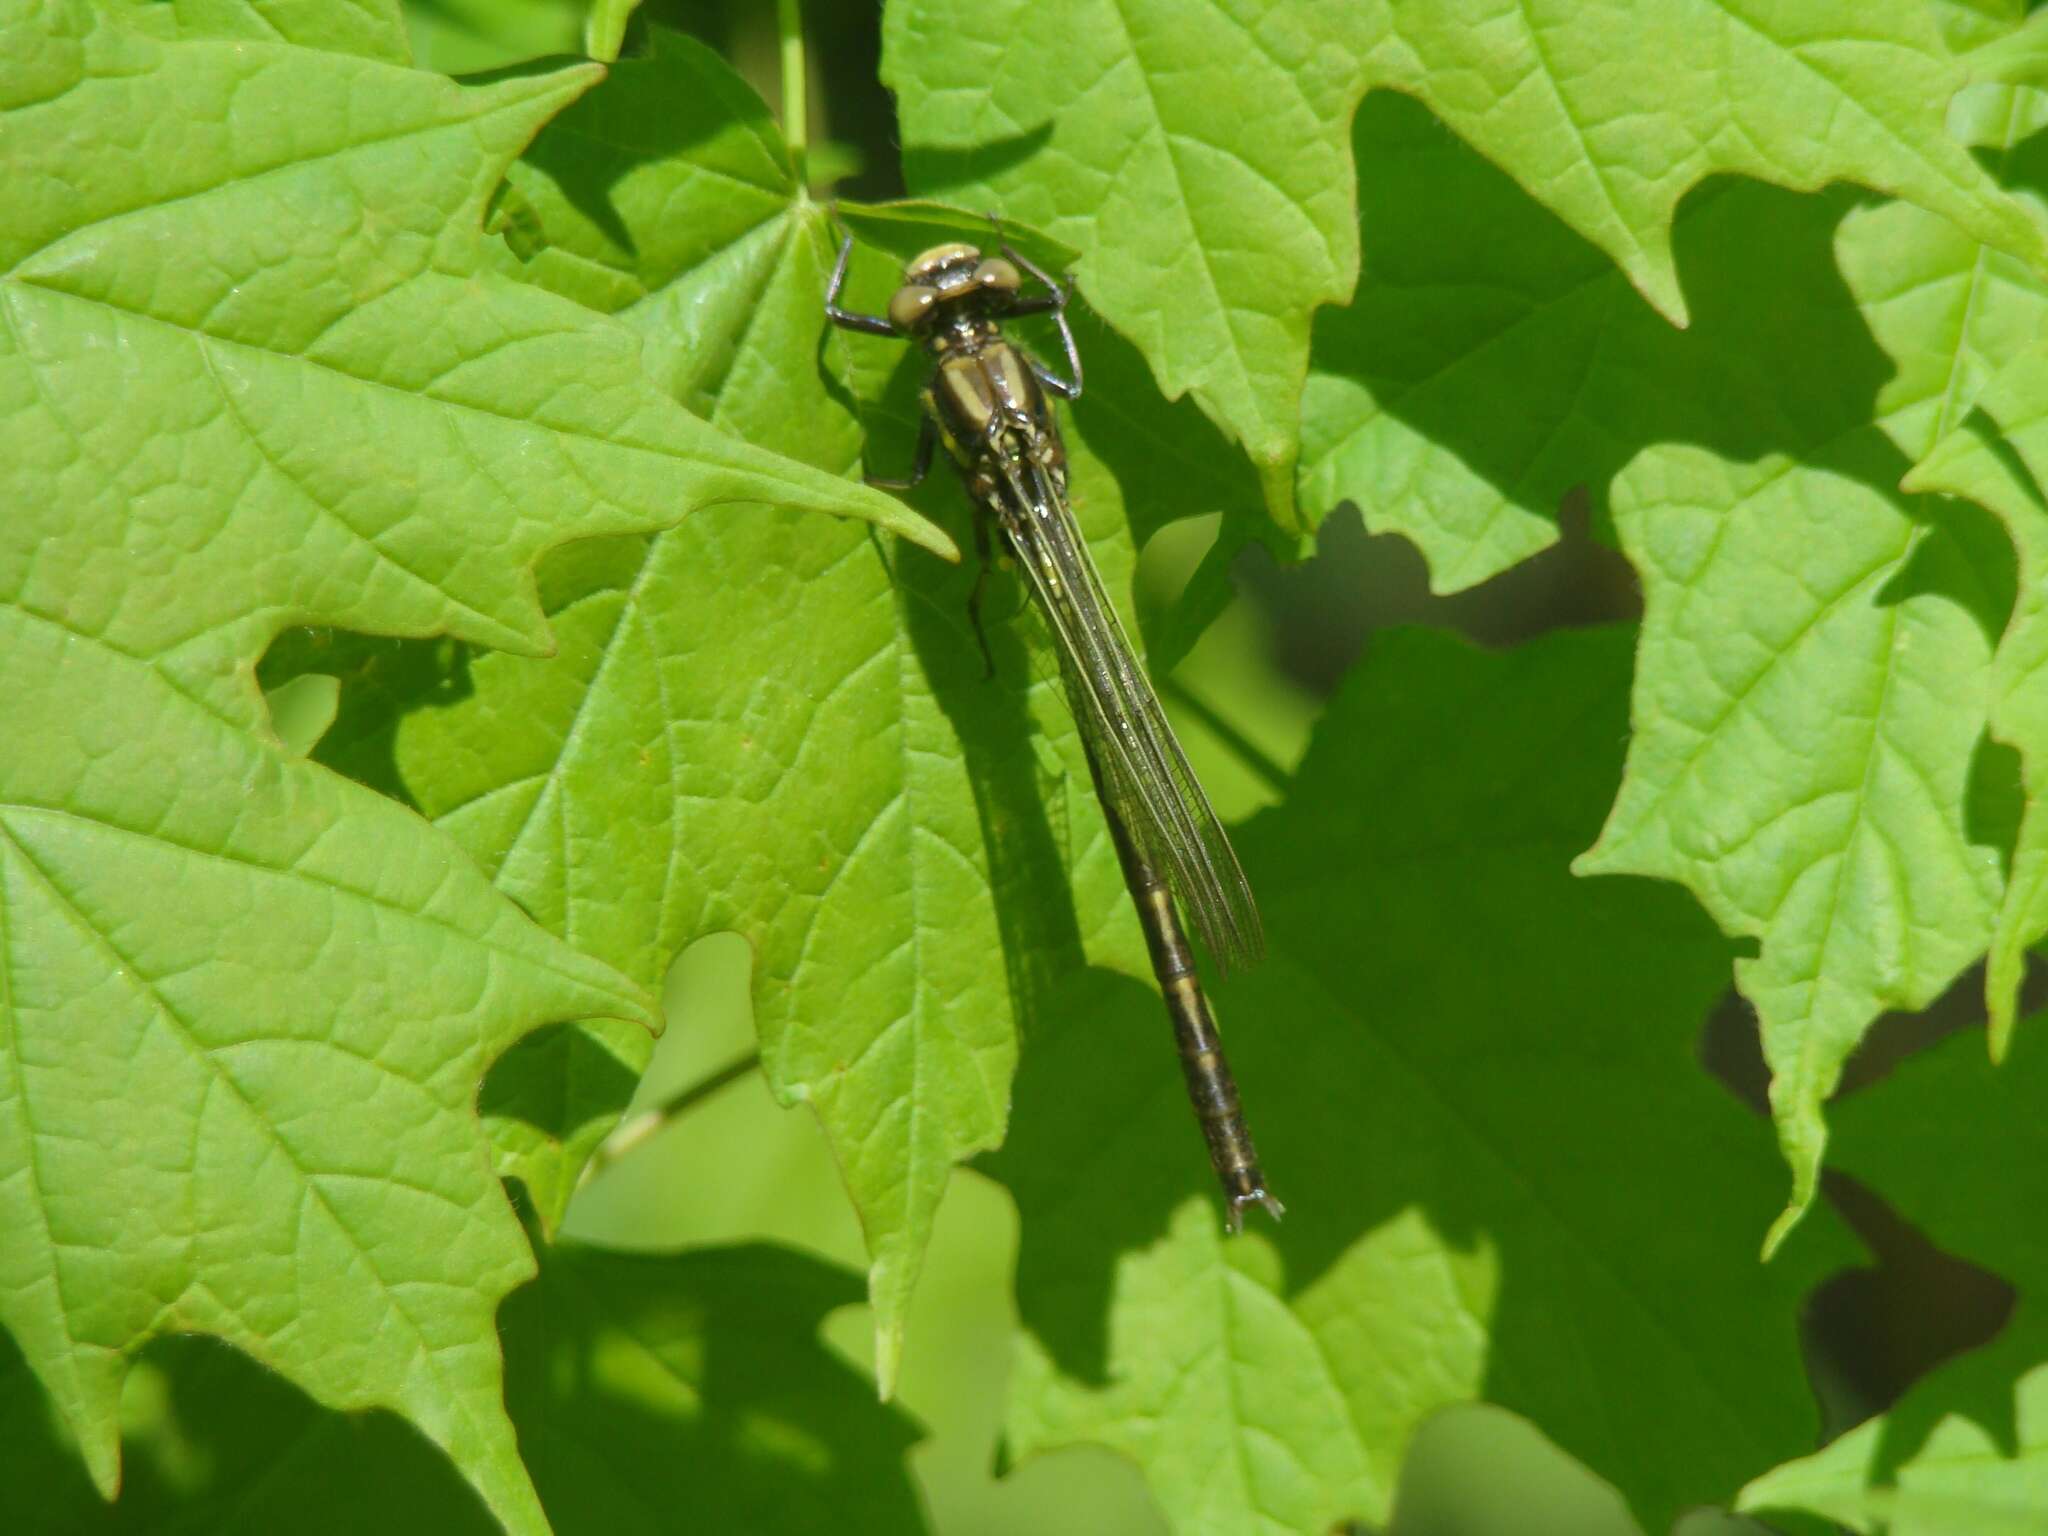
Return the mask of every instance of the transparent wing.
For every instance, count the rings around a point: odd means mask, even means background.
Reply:
[[[990,499],[1052,635],[1070,705],[1102,766],[1106,790],[1140,855],[1161,873],[1185,907],[1204,946],[1223,969],[1255,962],[1265,949],[1261,921],[1241,866],[1123,631],[1064,499],[1040,465],[1001,453],[998,493]]]

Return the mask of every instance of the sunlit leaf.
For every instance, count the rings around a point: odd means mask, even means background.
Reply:
[[[1053,6],[1034,0],[908,0],[888,12],[884,74],[901,97],[909,176],[916,190],[1033,222],[1076,248],[1090,301],[1141,347],[1169,396],[1189,391],[1260,466],[1274,512],[1287,522],[1312,311],[1347,299],[1359,274],[1348,122],[1362,91],[1379,85],[1409,93],[1601,250],[1664,315],[1683,324],[1689,311],[1671,252],[1670,225],[1681,198],[1705,177],[1729,171],[1805,190],[1844,179],[1909,198],[2026,261],[2048,266],[2044,228],[2000,192],[1943,123],[1948,100],[1968,78],[1914,0],[1837,0],[1792,11],[1687,1],[1535,11],[1485,1],[1387,0],[1361,5],[1082,0]]]
[[[1042,980],[1008,958],[1074,932],[1066,862],[1082,862],[1088,932],[1123,898],[1086,786],[1085,768],[1032,742],[1071,733],[1063,703],[1017,642],[1012,578],[998,576],[985,609],[994,678],[966,621],[974,569],[953,569],[845,526],[736,508],[643,543],[581,546],[547,563],[542,593],[563,650],[548,661],[352,650],[341,666],[366,716],[335,732],[325,760],[409,799],[459,839],[542,922],[651,985],[683,946],[703,933],[736,928],[755,944],[764,1066],[780,1097],[815,1110],[838,1156],[870,1245],[880,1373],[889,1380],[934,1213],[955,1163],[1001,1140],[1022,997]],[[706,49],[661,37],[655,49],[561,119],[515,174],[526,259],[536,279],[619,304],[676,396],[718,426],[851,476],[866,452],[883,474],[913,446],[915,360],[896,342],[867,345],[850,364],[826,338],[822,302],[835,242],[818,209],[793,202],[786,158],[759,104],[721,116],[746,91]],[[1076,503],[1112,579],[1128,583],[1130,532],[1222,504],[1256,505],[1256,483],[1194,412],[1160,403],[1130,349],[1082,316],[1082,342],[1101,387],[1074,412]],[[550,1224],[629,1093],[646,1045],[608,1028],[536,1038],[497,1072],[484,1098],[507,1171],[523,1180]],[[848,299],[881,303],[905,255],[960,230],[957,214],[916,208],[848,216],[892,257],[863,245]],[[626,136],[652,99],[705,104],[655,143]],[[919,504],[957,521],[965,506],[951,478],[935,478]],[[1122,963],[1141,966],[1142,950],[1117,929]],[[566,147],[594,145],[583,181]],[[1193,462],[1206,473],[1192,496],[1182,468]],[[302,653],[287,665],[335,666]]]
[[[442,1446],[510,1530],[544,1528],[503,1412],[493,1311],[531,1264],[475,1120],[477,1084],[492,1059],[539,1023],[595,1016],[644,1032],[653,1019],[644,991],[543,933],[415,815],[282,751],[251,673],[267,642],[294,621],[456,635],[536,652],[550,644],[528,566],[545,549],[582,534],[662,526],[696,505],[743,498],[879,518],[945,546],[895,502],[723,436],[683,411],[654,381],[628,328],[487,271],[480,209],[507,160],[594,76],[580,69],[472,86],[327,49],[133,30],[116,16],[62,4],[9,6],[0,19],[0,157],[11,169],[0,298],[0,684],[11,728],[0,736],[0,1198],[10,1239],[0,1260],[0,1315],[66,1419],[103,1491],[117,1480],[116,1404],[131,1353],[158,1333],[199,1330],[230,1340],[333,1406],[397,1408]]]

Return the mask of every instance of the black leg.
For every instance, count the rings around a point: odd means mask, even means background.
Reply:
[[[845,277],[854,241],[852,235],[848,235],[841,246],[826,296],[825,309],[830,320],[844,329],[891,337],[897,334],[895,327],[884,317],[843,310],[837,302]]]
[[[1017,250],[1006,243],[1001,247],[1004,256],[1025,273],[1039,282],[1050,291],[1050,300],[1036,299],[1028,302],[1041,306],[1041,310],[1056,310],[1064,307],[1070,295],[1069,289],[1057,281]]]
[[[879,489],[894,491],[906,491],[914,488],[926,478],[932,462],[936,437],[935,424],[927,414],[922,420],[911,473],[908,478],[898,479],[867,475],[863,477],[869,486]]]
[[[967,609],[971,627],[985,662],[985,681],[995,678],[995,664],[981,619],[980,610],[987,579],[993,563],[988,516],[977,501],[974,505],[973,525],[978,565],[977,574],[968,599]]]
[[[1059,378],[1034,360],[1032,370],[1047,389],[1069,401],[1080,398],[1083,388],[1083,372],[1077,349],[1065,312],[1071,290],[1058,283],[1021,253],[1006,244],[1001,248],[1005,257],[1048,289],[1048,294],[1018,301],[1008,312],[1015,316],[1051,313],[1059,330],[1070,369],[1071,378]]]

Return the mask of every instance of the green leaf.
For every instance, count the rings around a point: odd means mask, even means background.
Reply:
[[[586,11],[584,0],[402,0],[418,66],[457,76],[527,66],[531,60],[579,54],[584,42]]]
[[[1675,878],[1691,887],[1728,933],[1757,938],[1757,956],[1737,963],[1738,982],[1759,1013],[1778,1134],[1793,1174],[1792,1198],[1765,1244],[1772,1247],[1812,1200],[1826,1138],[1821,1110],[1848,1055],[1881,1011],[1923,1008],[1985,950],[2012,833],[2009,797],[1996,794],[1997,756],[1985,761],[1992,651],[2015,601],[2011,549],[1997,524],[1969,505],[1896,492],[1905,467],[1966,417],[1986,378],[2048,319],[2048,297],[2036,277],[1914,208],[1896,204],[1849,214],[1835,241],[1844,280],[1892,374],[1876,387],[1869,427],[1831,424],[1799,448],[1742,466],[1699,447],[1656,447],[1640,455],[1615,484],[1613,512],[1647,599],[1627,779],[1600,842],[1577,867]],[[2006,176],[2027,185],[2043,173],[2039,107],[2022,93],[1992,91],[1971,102],[1993,144],[2020,144],[1995,156]]]
[[[352,54],[406,66],[413,61],[404,17],[396,0],[172,0],[161,8],[174,12],[179,28],[188,35],[238,38],[266,42],[281,42]],[[136,0],[137,11],[158,9],[162,0]]]
[[[106,541],[109,555],[91,574],[102,595],[151,579],[175,554],[182,601],[120,607],[101,595],[110,645],[163,656],[195,689],[246,715],[247,687],[220,658],[255,654],[290,615],[317,606],[339,622],[418,634],[439,630],[534,653],[546,639],[523,562],[570,532],[587,534],[668,523],[686,506],[747,498],[876,518],[950,553],[951,544],[892,499],[736,442],[680,410],[647,376],[634,335],[579,308],[481,274],[473,208],[538,123],[596,78],[585,69],[478,88],[330,54],[241,43],[157,43],[75,19],[70,30],[34,35],[0,139],[22,189],[0,241],[11,326],[0,342],[0,406],[25,449],[10,456],[8,491],[52,550]],[[127,542],[105,535],[137,505],[164,537]],[[147,123],[156,138],[146,179],[121,147]],[[249,604],[245,571],[280,566],[269,604]],[[237,117],[294,129],[235,137],[212,126]],[[489,560],[476,556],[476,528],[503,523],[508,534]],[[164,460],[181,452],[197,484],[165,475]],[[98,406],[116,396],[147,404],[110,418]],[[176,114],[163,109],[173,90],[189,97]]]
[[[1973,79],[1984,82],[2024,85],[2037,85],[2048,79],[2048,21],[2037,15],[2005,34],[1968,53],[1963,60]]]
[[[473,87],[341,53],[238,40],[153,38],[78,6],[0,12],[0,154],[11,174],[0,297],[0,679],[13,727],[0,741],[0,911],[0,1188],[9,1202],[0,1313],[69,1422],[102,1489],[117,1478],[113,1409],[129,1354],[152,1334],[189,1329],[224,1336],[336,1406],[392,1405],[443,1446],[511,1529],[542,1526],[500,1405],[492,1309],[529,1263],[474,1120],[476,1084],[492,1058],[536,1024],[580,1016],[652,1023],[642,991],[540,932],[417,817],[282,753],[251,675],[255,656],[292,621],[461,636],[538,652],[550,643],[526,565],[566,538],[666,524],[693,505],[744,498],[879,518],[950,549],[896,502],[716,434],[657,387],[628,328],[486,271],[479,211],[510,157],[595,75],[582,69]]]
[[[2037,1019],[2002,1066],[1994,1069],[1973,1035],[1954,1037],[1847,1100],[1839,1110],[1833,1160],[1893,1203],[1899,1214],[1950,1253],[1994,1269],[2018,1285],[2022,1299],[1995,1340],[1921,1379],[1886,1413],[1846,1433],[1818,1452],[1776,1468],[1744,1488],[1739,1507],[1756,1511],[1805,1510],[1863,1532],[1907,1536],[2023,1536],[2048,1526],[2048,1323],[2041,1310],[2048,1265],[2038,1234],[2038,1215],[2048,1197],[2048,1153],[2039,1106],[2048,1090],[2048,1041]]]
[[[1909,462],[1966,413],[1990,370],[2027,343],[2043,317],[2041,285],[2029,270],[1910,206],[1852,207],[1847,197],[1799,198],[1750,184],[1716,184],[1686,204],[1675,231],[1696,308],[1690,330],[1673,333],[1644,311],[1593,251],[1406,102],[1375,96],[1358,113],[1356,150],[1383,173],[1367,185],[1368,266],[1385,281],[1319,324],[1307,408],[1311,503],[1332,504],[1352,485],[1373,528],[1403,532],[1425,551],[1438,587],[1461,587],[1500,570],[1555,539],[1555,507],[1576,483],[1590,488],[1595,522],[1616,521],[1649,595],[1629,780],[1601,846],[1580,867],[1662,875],[1690,883],[1727,931],[1764,941],[1742,984],[1763,1010],[1802,1207],[1820,1154],[1819,1107],[1842,1057],[1880,1010],[1922,1006],[1981,952],[2009,831],[1994,804],[1995,759],[1982,750],[1990,649],[2012,602],[2011,562],[1999,533],[1967,508],[1894,491]],[[2034,187],[2045,171],[2033,107],[2022,93],[1976,90],[1958,103],[1958,122],[2010,186]],[[1839,875],[1842,905],[1824,899]]]
[[[555,1534],[673,1531],[677,1510],[705,1530],[911,1533],[925,1528],[904,1460],[915,1434],[906,1415],[878,1404],[867,1376],[839,1359],[818,1336],[828,1314],[859,1299],[858,1275],[787,1249],[755,1243],[679,1254],[620,1254],[573,1244],[543,1252],[538,1279],[509,1296],[502,1310],[508,1406]],[[371,1528],[400,1536],[485,1536],[500,1529],[439,1454],[389,1414],[346,1415],[321,1409],[281,1379],[204,1340],[170,1339],[150,1348],[126,1397],[129,1474],[119,1502],[103,1507],[79,1478],[70,1486],[51,1476],[53,1446],[9,1437],[0,1447],[12,1512],[29,1516],[29,1529],[87,1536],[102,1532],[296,1532],[353,1536]],[[30,1420],[38,1405],[31,1386],[0,1368],[0,1412]]]
[[[2018,751],[2025,788],[2024,807],[2004,895],[1991,936],[1987,988],[1993,1056],[2002,1058],[2009,1045],[2029,947],[2048,932],[2048,817],[2042,802],[2048,791],[2048,703],[2044,703],[2044,668],[2048,668],[2048,586],[2044,586],[2044,562],[2048,562],[2048,500],[2044,500],[2040,478],[2048,466],[2048,357],[2038,343],[2014,358],[1979,396],[1972,411],[1917,465],[1908,481],[1913,488],[1968,496],[2000,516],[2019,553],[2018,601],[1995,658],[1990,726],[1997,740]]]
[[[284,758],[203,708],[159,674],[50,617],[0,607],[0,672],[13,730],[35,750],[0,755],[0,939],[9,958],[0,1019],[0,1217],[11,1236],[0,1259],[0,1314],[80,1440],[96,1481],[110,1493],[117,1478],[116,1408],[130,1353],[147,1338],[176,1331],[216,1333],[335,1407],[392,1406],[442,1445],[512,1529],[542,1529],[500,1405],[494,1307],[531,1270],[526,1248],[489,1167],[472,1101],[485,1065],[523,1032],[550,1019],[596,1015],[653,1024],[643,997],[615,973],[544,936],[466,862],[432,845],[411,813],[331,775]]]
[[[1663,314],[1683,325],[1688,314],[1670,247],[1670,223],[1685,192],[1716,172],[1734,172],[1802,189],[1847,179],[1916,201],[1984,241],[2048,267],[2048,236],[1985,175],[1943,125],[1948,100],[1966,80],[1919,3],[1837,0],[1790,15],[1684,1],[1528,15],[1485,0],[1336,7],[1310,0],[1278,5],[1124,0],[1049,6],[1034,0],[905,0],[886,19],[884,75],[900,95],[909,180],[919,191],[1026,219],[1076,248],[1090,301],[1142,348],[1169,396],[1188,390],[1256,462],[1275,513],[1287,523],[1311,311],[1347,297],[1359,270],[1345,127],[1363,90],[1384,85],[1412,95],[1611,258]],[[1715,69],[1674,69],[1686,58],[1715,58]]]
[[[586,16],[584,27],[585,51],[588,56],[601,61],[609,62],[617,60],[627,26],[639,0],[594,0]]]
[[[772,244],[799,192],[788,152],[766,103],[715,52],[693,39],[658,27],[648,28],[649,54],[614,64],[603,86],[572,105],[508,172],[495,219],[526,263],[523,275],[608,313],[617,313],[711,262],[744,263],[748,253]],[[676,351],[694,354],[699,337],[685,333],[671,338]],[[746,310],[716,315],[736,332]],[[673,322],[699,318],[680,309],[668,315]],[[660,333],[664,328],[642,323],[642,333]]]
[[[1362,14],[1344,6],[1283,4],[1243,18],[1230,6],[1090,3],[1049,7],[1012,0],[980,5],[912,0],[885,13],[883,79],[897,91],[912,189],[970,207],[993,208],[1040,227],[1082,253],[1078,271],[1092,306],[1140,347],[1169,397],[1188,393],[1254,460],[1275,513],[1286,519],[1296,447],[1295,417],[1313,308],[1345,299],[1357,277],[1356,236],[1343,134],[1363,83],[1352,61],[1362,50]]]
[[[1799,1371],[1795,1316],[1806,1287],[1847,1252],[1837,1231],[1816,1232],[1772,1267],[1755,1265],[1745,1233],[1773,1198],[1774,1165],[1745,1112],[1697,1068],[1692,1040],[1725,978],[1726,947],[1674,891],[1572,880],[1567,866],[1597,823],[1619,765],[1630,635],[1611,631],[1556,636],[1495,658],[1426,632],[1384,634],[1333,701],[1282,806],[1252,818],[1237,841],[1267,917],[1272,958],[1217,991],[1239,1084],[1286,1221],[1227,1242],[1153,991],[1097,970],[1082,974],[1040,1012],[1018,1085],[1013,1135],[991,1167],[1016,1193],[1023,1227],[1017,1290],[1023,1327],[1010,1427],[1017,1455],[1093,1438],[1132,1455],[1181,1532],[1328,1531],[1340,1517],[1381,1522],[1408,1439],[1432,1410],[1480,1396],[1516,1411],[1620,1488],[1650,1531],[1687,1503],[1722,1497],[1778,1448],[1810,1444],[1815,1416]]]
[[[539,664],[503,654],[441,658],[351,650],[312,665],[345,675],[344,720],[323,760],[408,800],[457,837],[539,920],[651,986],[690,940],[727,927],[747,934],[759,956],[757,1013],[768,1079],[785,1103],[810,1103],[837,1154],[869,1241],[879,1374],[889,1382],[933,1215],[954,1163],[1001,1139],[1022,989],[1037,983],[1005,971],[1005,922],[1013,955],[1076,921],[1060,874],[1068,857],[1085,860],[1091,929],[1123,895],[1078,756],[1042,762],[1035,733],[1072,734],[1054,682],[1035,670],[1006,623],[1023,601],[1011,576],[995,577],[984,612],[998,675],[990,681],[965,615],[975,575],[816,521],[733,511],[642,543],[579,546],[548,561],[541,585],[561,654]],[[863,461],[860,409],[873,419],[879,472],[912,451],[921,360],[898,343],[826,344],[836,376],[819,370],[823,298],[834,247],[820,209],[801,203],[766,112],[707,49],[657,34],[657,46],[552,125],[514,176],[530,274],[620,305],[676,397],[719,426],[850,476]],[[1102,384],[1073,414],[1074,501],[1115,589],[1128,586],[1132,537],[1191,512],[1257,507],[1257,483],[1197,413],[1160,402],[1132,349],[1079,314],[1090,374]],[[575,1033],[532,1041],[485,1093],[504,1170],[524,1181],[551,1226],[646,1059],[633,1035]],[[860,249],[848,302],[880,303],[905,257],[922,245],[977,232],[950,210],[910,207],[848,214],[891,258]],[[675,135],[645,136],[652,102],[710,103]],[[936,477],[921,504],[961,519],[959,488]],[[1142,966],[1142,948],[1119,931],[1122,963]],[[992,869],[990,841],[1019,858]]]

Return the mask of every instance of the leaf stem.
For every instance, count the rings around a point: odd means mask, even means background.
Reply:
[[[778,29],[781,77],[783,132],[795,169],[800,197],[808,191],[807,154],[807,73],[802,28],[800,0],[778,0]]]
[[[649,1140],[667,1125],[759,1066],[759,1052],[750,1052],[619,1126],[600,1146],[585,1166],[579,1185],[587,1183]]]

